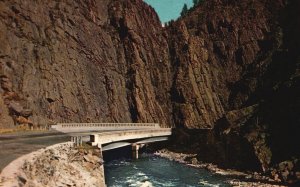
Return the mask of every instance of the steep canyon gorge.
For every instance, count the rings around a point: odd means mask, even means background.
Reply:
[[[0,4],[0,128],[11,128],[23,124],[34,126],[45,126],[61,122],[157,122],[166,127],[175,127],[174,143],[197,153],[200,160],[216,163],[224,167],[268,172],[270,168],[286,160],[293,165],[288,176],[280,176],[287,181],[300,177],[299,166],[295,158],[300,158],[300,52],[300,3],[296,0],[208,0],[198,6],[194,7],[184,16],[175,21],[170,22],[163,28],[153,8],[139,0],[61,0],[44,2],[40,0],[2,0]]]

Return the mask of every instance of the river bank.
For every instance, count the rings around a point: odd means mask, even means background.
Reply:
[[[42,149],[23,156],[15,160],[6,167],[3,170],[0,176],[0,186],[6,187],[9,186],[34,186],[85,186],[89,187],[98,186],[105,186],[104,178],[103,161],[100,157],[100,152],[96,149],[89,150],[85,149],[76,149],[72,147],[72,143],[68,142],[50,146],[45,149]]]
[[[203,162],[197,160],[196,155],[197,154],[191,154],[179,153],[171,151],[167,149],[160,149],[153,154],[160,157],[161,157],[193,167],[206,169],[211,172],[221,175],[230,177],[231,179],[227,181],[229,185],[236,186],[242,186],[263,187],[283,187],[286,185],[282,185],[272,179],[255,172],[256,173],[249,173],[237,171],[236,170],[224,169],[218,168],[218,166],[210,163],[201,163]]]

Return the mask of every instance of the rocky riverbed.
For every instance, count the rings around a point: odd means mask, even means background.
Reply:
[[[219,166],[209,163],[204,163],[200,161],[198,161],[196,157],[197,156],[196,154],[192,154],[180,153],[174,152],[167,149],[162,149],[160,150],[155,152],[154,155],[162,157],[171,160],[194,167],[199,168],[203,168],[215,173],[226,176],[232,177],[232,179],[228,181],[229,184],[233,186],[242,186],[265,187],[263,186],[270,187],[283,187],[286,185],[281,185],[276,181],[268,177],[262,175],[256,172],[255,173],[251,173],[236,171],[237,170],[223,169],[217,167]]]
[[[76,149],[72,147],[70,143],[65,143],[61,144],[58,144],[23,156],[13,162],[4,169],[1,174],[1,179],[0,186],[21,186],[28,187],[45,186],[49,187],[54,186],[85,186],[89,187],[100,186],[105,186],[104,177],[103,162],[99,150],[93,149]]]

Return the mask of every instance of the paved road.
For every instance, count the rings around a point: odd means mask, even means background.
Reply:
[[[18,134],[12,134],[0,135],[0,171],[1,173],[2,169],[12,161],[21,156],[45,147],[55,144],[63,142],[69,141],[70,139],[69,135],[58,132],[51,131],[49,132],[30,132]]]
[[[26,132],[18,133],[4,134],[0,135],[0,172],[12,161],[21,156],[37,150],[55,144],[70,141],[70,136],[72,135],[85,136],[84,141],[87,141],[89,137],[88,136],[92,133],[99,133],[99,131],[92,132],[81,132],[66,134],[61,132],[55,131],[47,131],[43,132]],[[109,132],[104,130],[102,132]]]

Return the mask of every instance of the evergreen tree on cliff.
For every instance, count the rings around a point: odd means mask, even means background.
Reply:
[[[181,16],[183,16],[187,14],[188,10],[187,4],[184,4],[184,5],[181,12]]]
[[[193,0],[194,7],[198,5],[199,4],[205,3],[204,2],[204,0]]]
[[[195,6],[198,4],[200,0],[193,0],[194,7]]]

